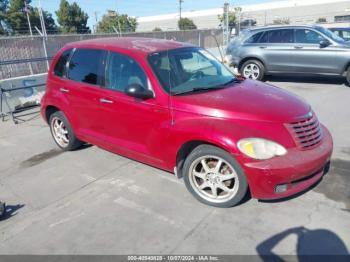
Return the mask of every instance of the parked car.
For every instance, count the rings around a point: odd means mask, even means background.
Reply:
[[[5,215],[6,209],[6,204],[5,203],[0,201],[0,219]]]
[[[262,80],[265,75],[285,73],[292,74],[320,74],[345,76],[348,84],[350,84],[350,43],[346,43],[343,39],[337,36],[331,31],[320,26],[272,26],[246,30],[238,37],[233,40],[229,45],[226,52],[228,62],[237,67],[241,74],[248,78]]]
[[[254,198],[269,199],[286,197],[306,189],[321,179],[332,152],[332,138],[327,129],[320,123],[309,105],[287,91],[256,81],[237,77],[210,54],[201,48],[179,42],[142,38],[110,38],[69,43],[55,56],[48,72],[47,87],[41,106],[42,117],[48,122],[54,140],[62,150],[73,150],[87,142],[116,153],[176,174],[184,179],[187,188],[200,202],[219,207],[229,207],[238,204],[249,191]]]
[[[330,30],[336,34],[336,35],[340,37],[346,41],[350,41],[350,28],[329,28],[329,30]]]

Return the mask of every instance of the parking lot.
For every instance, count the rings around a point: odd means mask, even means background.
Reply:
[[[295,93],[308,101],[320,119],[331,131],[334,141],[334,152],[330,170],[320,183],[310,190],[295,197],[281,201],[259,201],[255,199],[247,199],[239,206],[228,209],[220,209],[206,206],[196,201],[187,191],[183,183],[171,174],[111,153],[94,146],[88,146],[73,152],[61,152],[54,143],[47,126],[39,116],[18,125],[9,120],[0,123],[0,199],[9,204],[9,214],[0,223],[0,254],[273,254],[348,254],[350,249],[350,90],[340,78],[276,76],[267,78],[267,82]]]

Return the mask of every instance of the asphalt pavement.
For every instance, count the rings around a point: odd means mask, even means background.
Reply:
[[[334,139],[334,150],[331,169],[321,182],[311,189],[295,197],[279,201],[263,201],[248,199],[239,206],[228,209],[218,209],[201,204],[186,191],[183,181],[176,178],[171,174],[103,150],[95,146],[88,146],[73,152],[61,152],[50,137],[49,128],[39,116],[17,125],[9,120],[0,123],[0,199],[8,204],[8,215],[0,221],[0,254],[272,254],[349,254],[350,247],[350,88],[343,84],[343,79],[319,77],[279,77],[268,77],[267,82],[295,93],[309,102],[321,121],[329,128]]]

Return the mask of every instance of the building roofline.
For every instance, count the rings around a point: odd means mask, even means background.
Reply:
[[[242,8],[242,12],[249,12],[262,11],[274,9],[293,7],[307,6],[318,5],[342,2],[349,2],[345,0],[283,0],[281,1],[276,1],[257,4],[244,5],[240,6]],[[214,9],[209,9],[196,11],[192,11],[182,12],[182,16],[190,18],[197,17],[212,15],[217,15],[222,14],[223,10],[222,8],[216,8]],[[158,15],[154,16],[150,16],[138,17],[137,21],[141,23],[146,22],[163,21],[161,20],[179,19],[179,13],[170,13],[168,14]],[[231,6],[231,10],[235,8]]]

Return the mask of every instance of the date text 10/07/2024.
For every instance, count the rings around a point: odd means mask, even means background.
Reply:
[[[218,261],[219,259],[218,257],[214,256],[203,255],[193,256],[183,256],[173,255],[169,255],[163,256],[159,255],[157,256],[128,256],[128,261]]]

